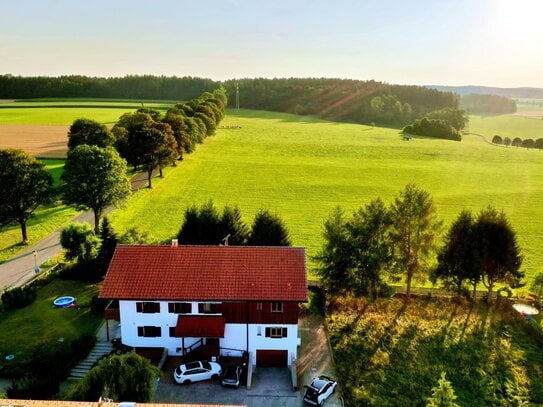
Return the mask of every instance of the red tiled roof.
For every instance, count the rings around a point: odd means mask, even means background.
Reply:
[[[195,337],[218,338],[224,338],[225,321],[225,317],[207,316],[179,316],[177,322],[175,333],[175,337]]]
[[[104,280],[100,298],[135,300],[214,300],[307,301],[307,290],[305,260],[305,252],[304,248],[284,247],[210,246],[140,246],[118,245]]]

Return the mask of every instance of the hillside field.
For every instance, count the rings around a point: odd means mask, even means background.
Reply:
[[[494,135],[498,135],[503,138],[508,136],[511,140],[517,137],[524,139],[531,139],[535,140],[539,138],[543,138],[543,120],[535,117],[520,116],[528,112],[520,113],[513,115],[485,116],[470,116],[469,128],[469,132],[485,135],[488,140],[492,140]]]
[[[539,249],[543,243],[543,166],[541,151],[494,146],[473,135],[464,136],[463,142],[418,138],[403,142],[398,130],[344,123],[329,122],[309,117],[250,110],[229,110],[221,126],[238,126],[242,128],[221,128],[174,168],[165,169],[165,179],[155,179],[153,190],[141,190],[112,215],[113,224],[120,233],[135,226],[151,235],[157,242],[167,242],[178,233],[185,207],[194,204],[200,205],[212,199],[220,210],[225,204],[239,206],[245,221],[249,224],[258,210],[264,208],[278,213],[287,223],[294,245],[307,247],[309,273],[313,276],[314,256],[322,246],[322,224],[337,204],[349,213],[379,196],[389,204],[407,183],[413,182],[430,192],[438,207],[438,214],[447,227],[463,208],[477,212],[489,204],[505,210],[515,229],[525,257],[524,267],[530,277],[540,272],[543,256]],[[68,125],[77,117],[86,117],[112,124],[122,114],[141,106],[139,102],[120,101],[113,103],[77,100],[72,102],[54,100],[23,103],[37,107],[0,108],[0,125],[6,122],[23,125],[34,123]],[[469,131],[484,134],[489,139],[496,133],[506,136],[509,128],[518,129],[536,139],[543,121],[507,115],[481,118],[472,117]],[[34,227],[48,226],[36,235],[31,228],[28,235],[33,240],[62,225],[75,211],[59,207],[43,210],[43,217],[32,220]],[[2,242],[0,262],[17,252],[16,240],[7,239],[5,229],[0,236]],[[60,217],[51,223],[47,210]],[[11,228],[7,233],[16,233],[17,228]],[[60,104],[73,107],[52,107]],[[19,101],[10,105],[22,106]]]
[[[539,248],[543,245],[542,206],[538,203],[543,202],[543,163],[540,150],[498,148],[475,136],[466,136],[462,142],[420,138],[403,142],[398,130],[324,121],[309,117],[258,111],[230,110],[221,125],[242,128],[219,129],[175,168],[168,169],[165,179],[155,181],[153,190],[142,190],[129,199],[125,208],[114,213],[112,219],[115,229],[120,232],[135,226],[151,235],[159,242],[168,242],[179,230],[186,207],[195,204],[200,205],[211,199],[220,210],[224,205],[238,205],[246,222],[250,223],[258,209],[265,208],[277,213],[284,219],[290,231],[293,244],[307,248],[310,276],[314,263],[311,259],[322,246],[322,225],[335,206],[340,205],[349,213],[379,196],[389,204],[407,183],[415,183],[430,192],[438,207],[438,214],[447,227],[463,208],[477,212],[489,205],[505,210],[515,229],[525,257],[524,267],[529,277],[539,272],[543,259]]]

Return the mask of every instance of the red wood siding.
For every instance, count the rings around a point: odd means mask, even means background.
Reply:
[[[241,323],[264,324],[298,324],[299,306],[297,302],[283,302],[283,312],[279,313],[271,312],[271,302],[261,302],[261,309],[259,310],[256,302],[224,302],[222,309],[223,316],[227,323]]]

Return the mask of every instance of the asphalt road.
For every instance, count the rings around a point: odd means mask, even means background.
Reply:
[[[65,225],[52,233],[34,245],[27,248],[16,256],[5,262],[0,265],[0,292],[9,287],[17,287],[23,285],[34,277],[36,274],[34,270],[36,264],[39,265],[54,257],[61,252],[62,248],[60,244],[60,234]],[[138,173],[131,179],[133,192],[147,185],[147,173]],[[94,217],[92,211],[87,211],[79,214],[70,221],[82,223],[87,222],[94,225]],[[106,209],[105,214],[110,213],[115,207],[110,207]],[[36,258],[34,258],[34,250],[36,253]]]

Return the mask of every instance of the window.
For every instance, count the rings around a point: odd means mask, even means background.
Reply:
[[[175,333],[176,327],[169,327],[169,337],[176,337]]]
[[[151,326],[141,326],[143,327],[138,327],[138,336],[141,337],[160,337],[161,335],[161,327]]]
[[[267,329],[266,327],[266,332],[265,336],[271,338],[285,338],[288,336],[288,332],[287,328],[277,327],[268,327]]]
[[[257,302],[256,305],[256,310],[258,311],[262,311],[262,302]]]
[[[222,313],[222,304],[220,303],[199,303],[198,306],[198,311],[199,313],[208,314],[218,314]]]
[[[281,302],[272,302],[271,305],[271,312],[274,313],[282,313],[283,311],[283,303]]]
[[[159,313],[160,311],[160,303],[156,302],[136,302],[136,309],[138,313]]]
[[[184,302],[186,303],[168,303],[168,313],[185,314],[190,314],[192,311],[192,303],[188,303]]]

